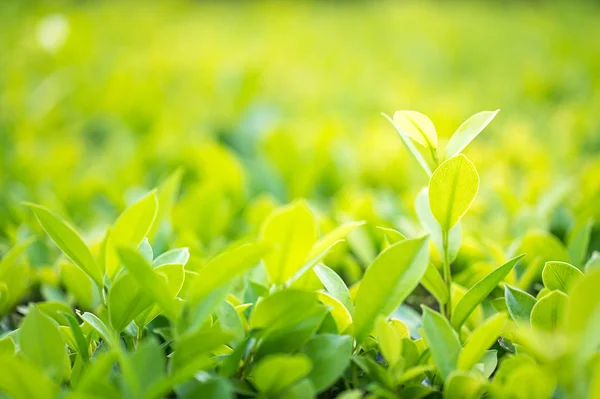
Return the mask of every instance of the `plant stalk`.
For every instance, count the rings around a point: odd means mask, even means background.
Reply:
[[[443,254],[443,275],[446,285],[448,293],[448,300],[445,309],[446,316],[450,321],[452,314],[452,301],[451,297],[452,285],[452,280],[450,264],[449,258],[448,243],[448,231],[443,230],[442,234]]]

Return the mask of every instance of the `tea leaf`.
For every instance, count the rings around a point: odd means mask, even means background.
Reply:
[[[565,293],[569,293],[569,291],[572,286],[579,278],[583,277],[583,273],[575,267],[567,263],[563,262],[552,261],[546,263],[542,273],[542,279],[545,287],[551,290],[559,290]]]
[[[0,364],[2,364],[2,371],[0,374],[0,392],[7,394],[11,399],[52,399],[56,398],[60,388],[43,372],[34,365],[24,359],[12,355],[0,354]]]
[[[343,304],[352,316],[354,309],[350,293],[346,285],[340,276],[334,271],[328,267],[322,264],[315,265],[314,271],[323,285],[331,295]]]
[[[493,343],[494,343],[504,328],[506,321],[506,314],[500,313],[491,317],[478,327],[470,336],[464,347],[462,349],[458,358],[458,369],[468,371],[472,369],[480,360]]]
[[[37,306],[31,305],[28,312],[21,325],[19,336],[19,342],[21,350],[26,356],[40,367],[52,378],[58,381],[65,379],[67,376],[64,365],[68,365],[70,371],[70,363],[67,356],[67,348],[57,325],[55,321],[38,310]]]
[[[442,230],[448,232],[465,214],[474,200],[479,188],[479,176],[475,167],[464,155],[460,154],[449,159],[441,164],[434,172],[429,183],[428,195],[432,214],[441,226]]]
[[[348,327],[352,324],[352,316],[344,305],[338,300],[334,297],[324,292],[317,292],[317,296],[320,301],[327,306],[330,307],[330,312],[336,324],[337,328],[340,333],[346,332]]]
[[[536,299],[526,292],[506,284],[505,287],[505,299],[509,314],[515,322],[525,322],[529,324],[531,312],[536,303]]]
[[[98,333],[103,340],[112,348],[117,348],[118,342],[118,337],[116,333],[112,330],[107,327],[102,320],[100,320],[96,315],[86,312],[79,317],[83,320]]]
[[[354,334],[359,342],[365,339],[371,331],[377,318],[380,314],[389,315],[410,293],[418,284],[425,272],[428,265],[428,235],[421,238],[402,241],[391,246],[382,252],[366,270],[355,301],[354,325]]]
[[[463,370],[456,370],[450,374],[444,385],[444,398],[453,399],[476,399],[481,398],[486,388],[487,380],[481,376],[474,373],[462,371]]]
[[[110,279],[114,278],[120,267],[118,255],[116,251],[118,247],[128,246],[137,248],[148,234],[155,220],[158,209],[158,201],[155,189],[124,210],[114,224],[110,232],[107,245],[106,262],[106,271]]]
[[[275,284],[282,284],[295,274],[303,265],[317,239],[316,223],[312,212],[305,201],[297,201],[289,205],[278,209],[271,214],[263,224],[261,234],[262,242],[271,249],[264,257],[264,262],[271,282]]]
[[[266,357],[259,362],[254,368],[252,374],[253,380],[259,391],[270,396],[275,396],[279,394],[284,390],[304,377],[312,370],[312,364],[308,357],[302,354],[292,355],[277,354]]]
[[[396,124],[393,119],[384,113],[383,116],[394,126],[404,145],[412,156],[418,163],[421,167],[424,172],[429,176],[432,174],[431,169],[428,164],[419,151],[414,145],[405,131]]]
[[[590,236],[593,225],[593,223],[591,220],[586,222],[583,226],[574,232],[569,239],[567,248],[570,261],[581,268],[581,266],[585,260],[590,240]]]
[[[90,276],[99,287],[103,287],[102,274],[101,269],[96,263],[89,249],[75,230],[56,215],[43,206],[28,203],[27,206],[31,208],[42,227],[58,247],[77,265]]]
[[[531,323],[532,327],[544,330],[555,330],[562,321],[568,301],[568,296],[559,291],[554,291],[539,300],[534,306],[531,312]]]
[[[437,148],[438,141],[435,127],[429,117],[416,111],[404,110],[400,110],[395,112],[393,119],[396,126],[404,132],[408,136],[424,147],[433,149]]]
[[[423,318],[422,322],[423,326],[424,338],[430,350],[433,359],[442,379],[445,380],[457,367],[458,358],[461,351],[461,345],[458,336],[446,318],[427,307],[423,305]]]
[[[450,139],[446,147],[446,158],[452,157],[462,152],[471,141],[476,138],[479,134],[495,117],[500,110],[493,111],[482,111],[470,117],[462,123]]]
[[[317,392],[321,392],[333,384],[342,374],[349,364],[352,351],[352,339],[349,335],[321,334],[314,337],[306,343],[302,349],[302,353],[306,355],[311,361],[313,366],[307,377],[312,383]]]
[[[472,286],[469,290],[460,300],[456,305],[452,315],[452,326],[458,331],[462,325],[473,311],[494,289],[508,274],[514,268],[517,263],[524,255],[519,255],[500,266]]]
[[[325,251],[338,241],[345,239],[348,234],[355,229],[361,226],[365,225],[366,221],[359,221],[355,222],[349,222],[337,227],[318,240],[313,246],[307,258],[314,258]]]

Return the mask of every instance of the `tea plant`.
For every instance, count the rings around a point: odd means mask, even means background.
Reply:
[[[169,231],[178,204],[193,222],[196,202],[177,201],[183,174],[180,170],[125,209],[99,239],[91,240],[46,206],[25,203],[43,230],[64,255],[56,260],[49,276],[39,275],[34,283],[24,254],[35,242],[33,237],[12,246],[0,261],[0,313],[3,317],[0,345],[0,398],[227,398],[236,397],[285,398],[337,397],[342,398],[567,398],[600,397],[600,330],[600,256],[587,257],[591,222],[574,229],[567,247],[548,233],[532,233],[505,250],[488,243],[495,264],[483,273],[470,263],[457,270],[459,251],[463,250],[461,222],[478,195],[480,180],[476,167],[462,152],[499,112],[482,111],[464,122],[441,150],[433,121],[416,111],[399,111],[390,119],[400,138],[429,181],[416,197],[415,210],[421,228],[411,233],[354,219],[323,229],[323,211],[301,199],[279,207],[266,202],[256,206],[260,226],[238,240],[211,247],[172,246],[167,251],[163,242],[186,242],[185,233],[176,241]],[[207,188],[200,193],[222,199],[219,189],[232,195],[227,182],[217,188]],[[357,265],[356,258],[370,261],[364,272]],[[360,280],[348,286],[357,269]],[[378,244],[382,248],[377,256],[369,255]]]

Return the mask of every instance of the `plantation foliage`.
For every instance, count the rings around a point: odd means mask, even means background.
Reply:
[[[125,3],[29,4],[7,1],[0,16],[0,398],[409,398],[600,398],[600,138],[600,59],[598,9],[570,4],[388,3]]]

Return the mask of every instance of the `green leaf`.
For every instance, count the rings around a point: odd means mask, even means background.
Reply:
[[[461,351],[461,345],[458,336],[446,318],[427,307],[423,306],[424,313],[422,322],[424,338],[430,350],[434,362],[444,381],[457,367],[458,358]]]
[[[292,326],[303,320],[308,315],[313,313],[315,309],[321,307],[318,301],[315,293],[289,289],[276,292],[269,296],[258,301],[250,318],[250,326],[252,329],[272,331]]]
[[[307,356],[299,354],[295,355],[274,354],[264,358],[253,368],[252,375],[254,383],[260,392],[272,396],[276,396],[308,374],[311,370],[312,366],[310,359]]]
[[[339,333],[344,333],[347,329],[352,323],[352,316],[344,305],[338,300],[336,298],[325,292],[317,292],[317,296],[320,301],[329,308],[329,311],[334,320]]]
[[[496,340],[504,328],[507,318],[505,314],[499,313],[489,318],[474,331],[470,336],[464,347],[462,349],[458,358],[458,369],[466,371],[470,370],[478,363],[489,348]]]
[[[531,316],[531,326],[543,330],[554,331],[562,321],[568,301],[567,295],[559,291],[554,291],[539,300],[532,309]]]
[[[440,225],[443,231],[448,232],[465,214],[474,200],[479,188],[479,176],[475,167],[468,158],[461,154],[446,160],[436,169],[431,177],[428,191],[429,201],[432,213]]]
[[[594,251],[588,260],[585,265],[584,270],[586,274],[590,273],[592,270],[596,270],[600,269],[600,252],[596,251]]]
[[[487,380],[480,375],[470,372],[460,370],[456,370],[450,374],[443,387],[444,399],[477,399],[481,398],[485,391],[487,383]]]
[[[189,248],[176,248],[165,252],[154,259],[151,266],[156,267],[165,264],[180,264],[185,267],[190,257]]]
[[[448,299],[449,297],[447,287],[443,279],[438,270],[432,263],[428,263],[425,273],[422,278],[420,282],[423,286],[428,291],[433,295],[440,304],[444,304],[448,303]]]
[[[354,331],[356,338],[360,342],[367,338],[373,327],[376,319],[379,315],[388,315],[399,306],[418,284],[425,272],[428,265],[429,252],[428,247],[428,235],[421,238],[402,241],[391,246],[382,252],[373,262],[366,271],[362,280],[356,297],[354,317]]]
[[[152,385],[161,380],[165,374],[165,359],[164,354],[159,345],[154,339],[147,339],[138,346],[135,351],[128,356],[125,360],[127,364],[123,369],[123,374],[127,382],[131,397],[140,398],[144,397]]]
[[[77,350],[81,358],[84,363],[89,363],[89,347],[88,342],[82,331],[81,327],[74,316],[70,313],[62,313],[67,320],[70,329],[74,338]]]
[[[404,110],[400,110],[395,112],[393,119],[395,125],[405,133],[409,137],[421,145],[427,148],[437,148],[438,141],[435,127],[430,118],[423,114],[416,111]]]
[[[265,248],[263,244],[245,244],[222,253],[200,269],[193,283],[190,287],[188,293],[188,301],[192,307],[203,300],[212,292],[218,289],[258,264],[261,256],[265,253]]]
[[[58,396],[59,387],[43,372],[34,365],[21,358],[5,354],[0,354],[0,363],[2,366],[2,372],[0,372],[0,392],[2,395],[7,394],[10,399],[54,399]]]
[[[445,154],[446,154],[445,159],[450,158],[458,154],[464,150],[472,140],[476,138],[479,134],[495,117],[500,110],[496,110],[494,111],[482,111],[472,116],[462,123],[450,139],[446,147]]]
[[[9,336],[4,336],[6,337],[0,338],[0,356],[9,355],[11,356],[15,354],[16,348],[14,340]]]
[[[106,261],[106,271],[110,279],[115,277],[120,268],[119,258],[116,250],[120,247],[132,247],[137,248],[148,234],[155,220],[158,208],[158,203],[156,189],[152,191],[127,208],[117,219],[111,229],[107,244]]]
[[[348,234],[355,229],[360,226],[365,225],[366,221],[359,221],[355,222],[349,222],[337,227],[319,239],[313,246],[307,258],[314,258],[318,256],[329,248],[334,244],[339,241],[345,239]]]
[[[98,300],[98,292],[94,285],[94,281],[79,267],[70,263],[62,263],[60,266],[60,278],[70,295],[71,293],[81,308],[87,309],[91,309]]]
[[[25,204],[31,208],[42,227],[58,247],[77,265],[90,276],[99,287],[103,287],[103,281],[101,269],[95,261],[89,249],[76,231],[63,220],[46,208],[41,205],[29,204]]]
[[[517,263],[524,255],[519,255],[497,268],[472,286],[469,290],[460,300],[455,307],[452,316],[452,326],[458,331],[462,325],[467,319],[476,307],[483,302],[483,301],[506,276],[514,268]]]
[[[166,279],[162,275],[155,273],[151,265],[136,251],[132,248],[123,247],[117,249],[118,254],[123,264],[134,278],[140,287],[144,287],[145,291],[163,310],[168,318],[174,320],[177,312],[175,303],[169,289]]]
[[[542,279],[545,287],[551,290],[559,290],[568,294],[570,289],[579,278],[583,277],[583,273],[575,267],[565,262],[552,261],[546,263],[542,273]]]
[[[172,357],[171,366],[173,370],[188,372],[192,375],[198,370],[209,367],[211,364],[210,353],[219,347],[230,342],[233,336],[218,327],[211,327],[209,328],[202,328],[198,330],[186,333],[177,340],[174,353]]]
[[[283,284],[297,272],[303,265],[317,239],[317,229],[314,215],[305,201],[296,201],[289,205],[276,209],[264,222],[261,229],[261,240],[270,250],[263,258],[270,280],[274,284]]]
[[[221,377],[203,374],[201,380],[202,381],[195,381],[193,387],[188,391],[182,394],[177,394],[177,398],[188,399],[208,398],[225,399],[233,399],[235,398],[230,382],[226,379]]]
[[[600,269],[595,269],[578,281],[575,284],[570,295],[565,320],[565,327],[568,332],[575,335],[581,334],[588,326],[588,322],[594,318],[594,315],[600,313]]]
[[[95,315],[86,311],[85,313],[79,316],[84,321],[97,332],[102,339],[112,348],[118,348],[118,336],[115,331],[110,329]]]
[[[401,339],[398,335],[393,325],[382,317],[377,320],[375,328],[376,335],[381,354],[386,361],[389,367],[394,367],[401,357],[402,353],[402,344]]]
[[[351,315],[354,313],[354,308],[349,290],[343,280],[336,272],[323,264],[319,264],[315,266],[314,271],[317,276],[327,291],[335,298],[343,304]]]
[[[66,378],[68,369],[65,368],[70,366],[66,346],[56,322],[48,316],[42,313],[35,305],[31,305],[28,312],[21,325],[19,332],[19,342],[21,350],[24,354],[38,366],[42,368],[51,378],[60,381]]]
[[[141,289],[133,275],[127,272],[120,274],[110,287],[107,298],[108,306],[108,313],[111,326],[118,332],[123,331],[131,321],[146,309],[153,304],[152,298],[145,290]]]
[[[589,244],[591,231],[592,231],[593,223],[591,220],[585,223],[582,227],[574,231],[572,235],[569,237],[567,249],[568,253],[569,259],[574,265],[581,266],[585,260]]]
[[[427,176],[431,176],[432,172],[427,162],[423,157],[419,151],[414,145],[405,131],[396,124],[393,119],[388,116],[386,113],[381,114],[394,126],[402,141],[404,145],[412,156],[416,160],[423,170],[427,175]]]
[[[520,322],[529,323],[531,312],[536,303],[536,299],[531,295],[521,289],[505,284],[505,299],[509,314],[515,322]]]
[[[310,380],[305,378],[306,379],[302,379],[284,392],[280,397],[282,399],[298,399],[315,398],[317,393],[313,384]]]
[[[347,335],[321,334],[314,337],[303,346],[302,351],[311,361],[313,366],[307,377],[313,384],[317,392],[322,392],[333,384],[343,373],[349,364],[352,351],[352,337]]]

